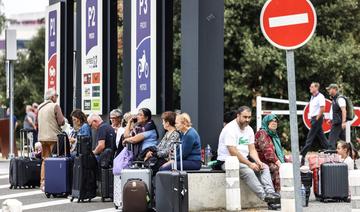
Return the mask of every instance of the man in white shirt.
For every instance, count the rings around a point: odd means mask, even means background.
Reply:
[[[345,140],[346,136],[345,135],[346,121],[347,123],[346,114],[347,114],[346,107],[346,101],[345,97],[339,94],[338,90],[338,85],[336,84],[331,84],[326,88],[328,92],[332,99],[332,104],[330,114],[330,119],[332,120],[332,124],[330,133],[329,138],[329,148],[333,149],[334,151],[336,148],[336,142],[340,140]]]
[[[323,120],[323,115],[325,108],[325,99],[324,95],[319,92],[320,84],[316,82],[312,82],[310,86],[310,92],[312,95],[310,100],[309,111],[309,118],[311,121],[311,129],[309,130],[305,144],[300,153],[302,156],[301,165],[305,165],[305,157],[307,153],[312,145],[316,137],[317,138],[318,138],[323,149],[327,149],[328,147],[328,142],[325,136],[322,128]]]
[[[228,156],[236,156],[240,163],[240,177],[261,200],[268,202],[269,208],[272,209],[276,209],[280,207],[280,198],[279,194],[275,193],[268,166],[260,161],[254,143],[254,131],[249,125],[251,118],[251,109],[246,106],[241,106],[237,112],[236,118],[225,126],[222,131],[219,138],[218,153],[218,161],[225,161]],[[224,163],[222,167],[224,170]]]

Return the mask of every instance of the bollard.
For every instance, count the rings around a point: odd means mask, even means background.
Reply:
[[[294,212],[295,210],[295,200],[294,187],[293,168],[293,164],[291,163],[282,163],[280,167],[280,174],[281,194],[281,211],[284,212]]]
[[[22,208],[23,204],[18,200],[16,199],[9,199],[5,200],[2,204],[2,212],[22,212]]]
[[[350,189],[351,201],[352,212],[360,212],[360,170],[349,170],[349,185]]]
[[[228,157],[227,157],[225,162],[226,180],[226,210],[229,211],[240,211],[241,209],[241,202],[240,185],[239,166],[239,162],[236,156],[230,156]]]

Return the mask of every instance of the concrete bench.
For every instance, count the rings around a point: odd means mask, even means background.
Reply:
[[[225,209],[226,207],[226,190],[225,171],[217,171],[201,170],[199,171],[188,171],[188,179],[189,201],[189,210],[192,211],[214,210]],[[241,199],[241,204],[242,208],[250,208],[267,207],[267,205],[255,195],[245,183],[240,179]]]

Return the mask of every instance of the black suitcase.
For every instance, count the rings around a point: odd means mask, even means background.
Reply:
[[[174,171],[161,171],[156,174],[155,185],[155,196],[156,212],[189,212],[188,193],[188,178],[187,173],[183,171],[182,162],[182,147],[180,142],[179,148],[180,150],[180,171],[176,171],[177,168],[176,159],[173,167]],[[174,145],[174,149],[175,157],[176,158],[176,145]]]
[[[114,180],[114,176],[112,170],[112,168],[104,169],[105,168],[100,168],[100,181],[98,181],[98,185],[99,193],[101,197],[102,202],[105,202],[106,199],[111,199],[112,202],[113,198],[113,192]]]
[[[78,199],[78,202],[86,200],[90,201],[96,197],[96,192],[97,186],[96,184],[97,162],[95,157],[92,153],[87,155],[83,155],[77,156],[74,160],[73,172],[72,191],[72,195],[71,202],[76,198]]]
[[[88,155],[92,153],[92,140],[90,136],[78,135],[77,138],[76,147],[76,151],[78,156],[81,155]]]
[[[319,186],[321,192],[319,196],[320,200],[326,202],[330,200],[345,201],[349,201],[349,194],[348,171],[348,166],[344,163],[323,163],[320,167],[320,172],[319,176],[320,180]]]
[[[9,177],[10,189],[23,187],[34,188],[37,186],[40,186],[40,181],[41,165],[42,161],[40,159],[32,158],[30,156],[30,151],[34,149],[29,147],[30,143],[27,134],[34,131],[30,130],[21,129],[20,132],[21,146],[22,144],[21,151],[21,156],[16,158],[12,158],[10,161],[9,172]],[[27,156],[25,156],[25,139],[28,147],[27,150]]]

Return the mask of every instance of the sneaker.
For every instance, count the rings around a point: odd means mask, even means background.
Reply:
[[[273,204],[280,204],[280,195],[276,193],[269,193],[271,194],[267,194],[264,199],[265,202]]]
[[[268,210],[280,210],[281,209],[281,205],[279,204],[272,203],[268,203]]]

